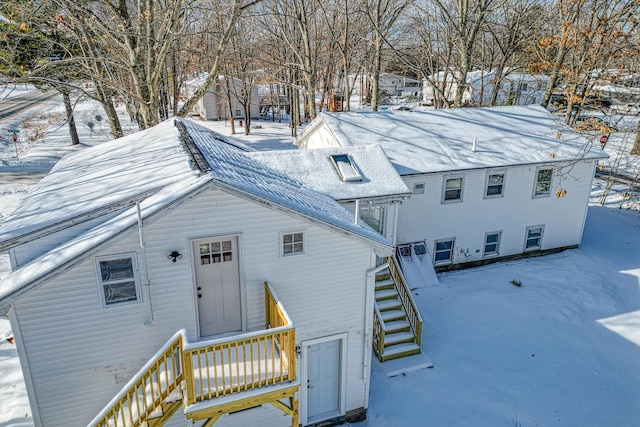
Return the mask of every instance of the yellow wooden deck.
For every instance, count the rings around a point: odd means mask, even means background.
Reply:
[[[182,406],[187,417],[193,420],[205,420],[204,426],[211,426],[221,415],[270,403],[292,418],[292,427],[298,427],[298,403],[296,397],[299,385],[295,377],[295,329],[284,308],[268,283],[265,283],[266,330],[202,342],[189,342],[184,330],[175,334],[103,410],[88,426],[111,427],[162,426]],[[282,403],[282,399],[288,399],[289,404]]]

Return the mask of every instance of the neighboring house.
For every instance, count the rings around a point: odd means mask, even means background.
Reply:
[[[421,89],[420,86],[420,81],[415,79],[390,73],[381,73],[379,80],[379,89],[381,93],[386,92],[389,96],[398,97],[406,97],[410,96],[417,97]],[[362,74],[358,74],[357,76],[350,76],[351,86],[352,86],[356,95],[362,96],[366,94],[371,85],[370,80],[372,75],[367,75],[363,78]]]
[[[544,96],[549,76],[510,72],[506,74],[499,85],[495,103],[496,106],[513,105],[526,105],[539,104]],[[489,105],[496,87],[496,70],[488,71],[477,70],[467,73],[467,85],[462,98],[463,106],[485,106]],[[449,102],[453,102],[458,90],[459,72],[441,72],[431,76],[437,86],[443,90]],[[424,82],[423,102],[427,104],[433,104],[435,96],[433,87]]]
[[[442,109],[431,111],[321,114],[295,142],[300,148],[339,147],[347,148],[369,144],[379,144],[414,194],[400,206],[395,244],[425,241],[437,271],[484,264],[502,259],[543,254],[577,247],[581,241],[593,176],[599,160],[608,157],[598,148],[592,148],[589,142],[558,121],[543,107],[529,107]]]
[[[403,97],[412,96],[417,96],[420,91],[420,81],[415,79],[390,73],[381,73],[380,76],[379,85],[380,91],[386,91],[391,96]]]
[[[244,119],[245,111],[238,96],[242,91],[243,84],[241,80],[236,78],[231,79],[228,89],[225,76],[219,76],[218,80],[196,104],[193,109],[193,113],[198,115],[205,120],[224,120],[229,118],[230,114],[229,103],[229,99],[231,99],[231,107],[234,119]],[[257,86],[251,87],[250,102],[250,112],[251,118],[258,118],[260,114],[260,99]],[[189,80],[184,83],[184,92],[186,97],[191,96],[202,84],[207,77],[205,73],[201,78],[196,78]],[[230,96],[227,93],[229,90]]]
[[[261,162],[266,158],[189,120],[175,119],[146,130],[64,157],[0,227],[0,249],[9,252],[13,271],[0,282],[0,310],[11,322],[36,426],[75,426],[184,425],[188,420],[224,426],[297,426],[337,420],[355,421],[365,418],[370,377],[376,275],[387,266],[377,261],[394,253],[390,242],[330,197]],[[333,153],[350,155],[364,175],[362,181],[340,179],[337,169],[319,187],[330,186],[349,200],[398,201],[408,195],[408,189],[397,177],[376,190],[368,181],[377,160],[383,162],[380,149],[367,147]],[[395,173],[389,162],[380,170]],[[286,152],[279,158],[288,163]]]

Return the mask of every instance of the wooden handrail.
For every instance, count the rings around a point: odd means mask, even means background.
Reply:
[[[131,427],[142,426],[148,416],[156,410],[174,391],[178,390],[183,380],[183,363],[182,359],[185,331],[179,331],[163,346],[127,384],[89,425],[99,427]]]
[[[175,400],[181,400],[183,391],[186,405],[275,384],[294,381],[296,377],[295,329],[281,302],[269,284],[265,282],[265,298],[266,326],[265,330],[201,342],[189,343],[185,330],[178,331],[140,370],[89,425],[93,427],[133,427],[142,426],[149,416],[166,402],[170,396]]]
[[[372,336],[373,346],[376,354],[379,359],[382,355],[384,350],[385,331],[384,320],[381,314],[379,309],[376,304],[374,307],[373,332]]]
[[[421,341],[422,325],[423,321],[421,317],[420,313],[407,285],[401,270],[398,268],[394,255],[387,258],[391,275],[393,276],[396,290],[403,307],[407,316],[407,319],[413,330],[415,335],[416,344],[420,347]]]

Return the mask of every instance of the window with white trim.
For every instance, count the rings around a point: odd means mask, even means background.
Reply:
[[[501,232],[491,232],[485,234],[485,238],[483,254],[484,256],[497,255],[499,254],[499,248],[501,237]]]
[[[531,227],[527,227],[526,232],[525,247],[525,251],[532,250],[537,250],[541,249],[541,245],[543,236],[544,226],[533,226]]]
[[[291,256],[295,255],[304,254],[305,250],[304,237],[304,232],[298,232],[296,233],[285,233],[281,234],[281,244],[282,256]]]
[[[413,187],[413,194],[424,194],[425,188],[425,184],[423,183],[415,183]]]
[[[443,195],[442,199],[444,203],[462,201],[463,177],[459,176],[455,177],[444,177]]]
[[[487,173],[485,193],[485,197],[487,198],[502,197],[504,192],[505,177],[505,173],[502,171],[498,172],[489,172]]]
[[[381,234],[383,234],[384,228],[385,212],[385,208],[381,205],[376,206],[364,206],[360,207],[360,218],[367,224],[372,228]]]
[[[551,192],[551,186],[553,174],[553,168],[541,168],[537,170],[536,175],[535,185],[534,192],[534,197],[540,197],[549,196]]]
[[[441,264],[451,263],[453,259],[454,239],[442,239],[435,241],[434,260],[436,265]]]
[[[137,267],[134,254],[111,256],[96,258],[95,263],[100,290],[101,300],[103,307],[108,307],[127,303],[131,303],[140,301],[141,295],[139,281],[137,277]]]

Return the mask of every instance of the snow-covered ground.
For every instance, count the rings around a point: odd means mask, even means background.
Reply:
[[[368,419],[355,425],[363,427],[394,426],[477,426],[481,427],[580,426],[640,426],[640,228],[640,213],[637,195],[629,201],[632,209],[618,209],[627,186],[615,187],[604,206],[598,205],[605,183],[599,180],[595,184],[581,248],[548,256],[504,263],[439,275],[440,285],[415,288],[414,295],[424,319],[423,350],[435,367],[431,369],[412,370],[412,366],[398,362],[404,374],[387,377],[388,368],[374,359]],[[0,149],[0,220],[12,211],[34,184],[9,177],[10,172],[37,170],[43,173],[64,153],[109,140],[108,130],[95,125],[92,132],[86,124],[102,112],[93,104],[84,101],[77,106],[81,147],[70,147],[62,121],[47,117],[49,112],[62,112],[61,107],[49,107],[30,112],[31,118],[41,116],[34,123],[43,122],[42,138],[21,143],[16,161],[13,144],[3,143]],[[14,345],[2,339],[0,345],[0,427],[33,425]],[[248,138],[238,126],[236,136],[260,149],[293,149],[290,129],[286,125],[264,121],[254,121]],[[227,136],[231,127],[225,122],[200,122]],[[0,279],[9,270],[6,257],[0,256]],[[9,331],[8,321],[0,318],[0,339]],[[622,145],[622,136],[615,134],[606,148]],[[638,161],[625,155],[625,159],[632,167]],[[522,282],[520,288],[510,284],[513,279]],[[129,123],[124,123],[129,132],[133,130]]]

